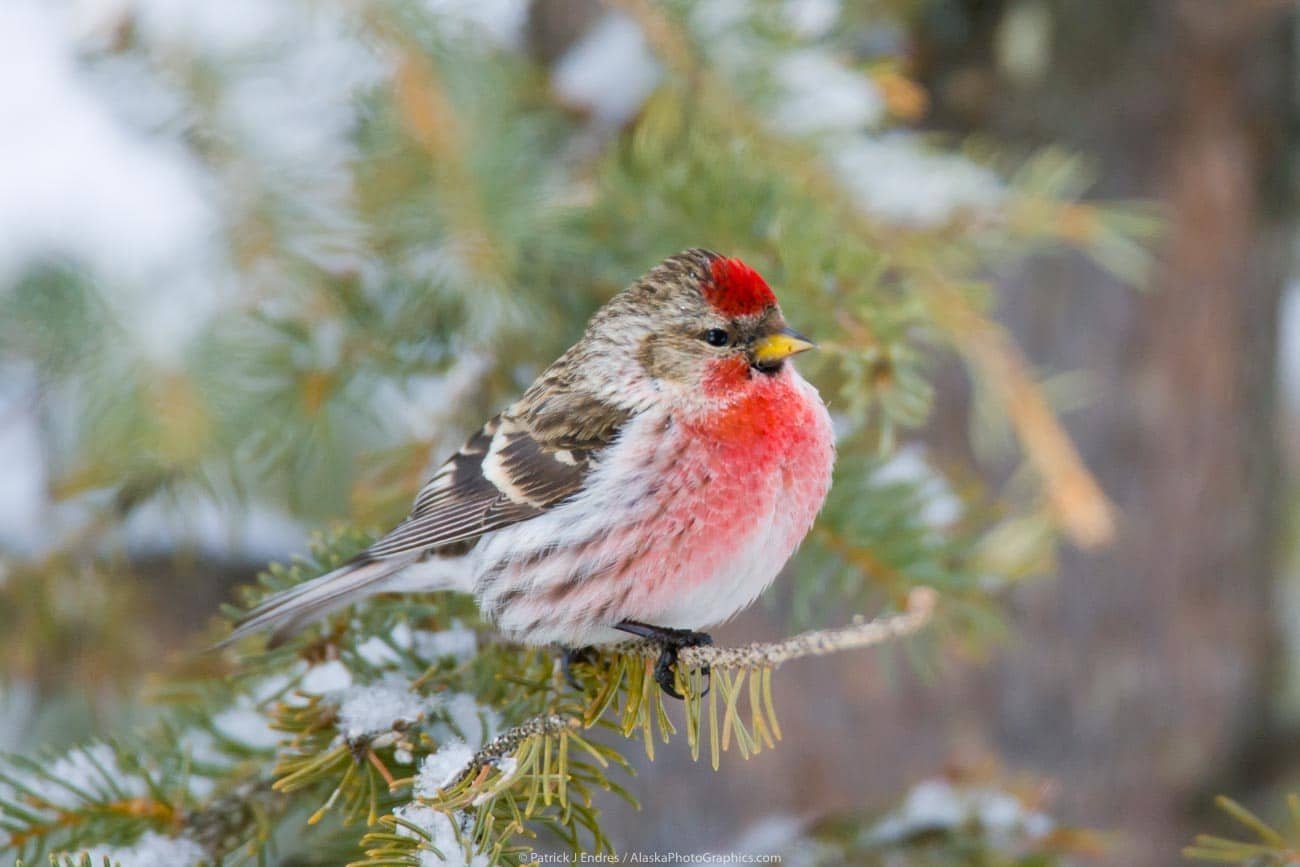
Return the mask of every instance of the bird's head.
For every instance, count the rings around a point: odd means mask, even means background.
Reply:
[[[813,343],[788,326],[774,293],[762,277],[742,261],[694,248],[666,259],[608,304],[594,320],[588,337],[611,339],[623,352],[631,351],[637,368],[661,391],[695,399],[727,400],[741,395],[766,378],[781,376],[791,356],[815,347]]]

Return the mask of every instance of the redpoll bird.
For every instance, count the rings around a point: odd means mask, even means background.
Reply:
[[[276,642],[333,610],[375,592],[459,589],[473,593],[483,614],[510,638],[536,645],[555,643],[571,649],[613,642],[629,634],[656,639],[665,647],[655,671],[661,687],[675,696],[672,673],[678,649],[711,641],[700,629],[724,622],[748,606],[768,586],[809,530],[829,490],[834,451],[830,418],[817,392],[786,360],[814,345],[787,326],[773,293],[760,275],[739,260],[696,248],[668,258],[595,313],[581,339],[548,368],[516,403],[490,421],[438,470],[420,492],[408,517],[349,564],[266,600],[241,622],[230,639],[273,626]]]

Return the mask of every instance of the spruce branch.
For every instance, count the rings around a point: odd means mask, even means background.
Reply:
[[[593,662],[577,664],[588,684],[582,702],[560,692],[550,709],[502,732],[479,749],[433,792],[415,785],[416,799],[386,817],[362,840],[367,856],[352,867],[423,863],[424,854],[452,844],[438,829],[463,828],[471,850],[486,855],[491,864],[509,862],[513,840],[530,826],[547,827],[579,851],[579,834],[589,835],[592,851],[606,852],[609,844],[600,832],[590,792],[600,787],[633,799],[603,773],[612,764],[630,770],[625,758],[611,747],[586,740],[583,731],[597,725],[613,726],[626,737],[642,736],[648,755],[653,759],[655,732],[665,742],[678,730],[670,720],[650,664],[661,648],[653,641],[636,641],[608,647]],[[695,759],[707,741],[713,768],[733,743],[744,758],[774,746],[781,736],[771,700],[771,671],[788,660],[874,646],[914,634],[932,621],[938,595],[931,588],[917,588],[909,595],[907,611],[836,629],[805,632],[783,641],[728,648],[704,647],[682,650],[677,682],[686,697],[683,707],[687,739]],[[712,666],[711,687],[706,694],[701,666]],[[740,708],[747,695],[749,712]]]
[[[1250,832],[1254,839],[1240,840],[1205,834],[1197,834],[1192,844],[1182,849],[1184,857],[1193,860],[1225,864],[1264,865],[1278,865],[1293,864],[1300,860],[1300,796],[1293,793],[1286,797],[1286,821],[1275,827],[1239,803],[1225,796],[1215,798],[1216,806]]]
[[[532,718],[501,733],[486,744],[476,752],[464,771],[455,780],[461,780],[470,773],[516,753],[523,743],[532,739],[561,733],[567,730],[580,728],[581,722],[576,716],[566,716],[558,714],[546,714]]]
[[[736,727],[724,725],[721,735],[724,743],[733,731],[744,753],[757,752],[762,742],[772,743],[763,733],[779,734],[769,700],[761,702],[770,725],[754,725],[757,737],[740,725],[735,705],[745,673],[751,675],[752,688],[770,689],[765,673],[791,660],[877,646],[915,634],[931,622],[939,595],[931,588],[921,587],[911,590],[906,611],[831,629],[807,631],[780,641],[732,647],[700,646],[681,649],[678,664],[695,672],[707,665],[720,676],[718,684],[727,708],[727,721],[735,720]],[[631,660],[656,658],[662,646],[651,639],[614,644],[607,653],[617,661],[606,671],[611,672],[581,717],[575,714],[549,713],[536,716],[506,730],[482,747],[450,783],[448,789],[510,756],[517,756],[522,746],[540,738],[569,735],[595,724],[612,702],[602,694],[619,690],[626,674],[636,680],[628,684],[629,698],[624,704],[622,730],[626,737],[638,729],[648,732],[652,720],[662,717],[662,698],[644,666],[627,663]],[[682,674],[687,696],[688,722],[693,750],[697,755],[702,677]],[[661,725],[664,741],[672,729]],[[726,677],[725,672],[740,672],[737,678]],[[756,713],[761,708],[759,699],[752,702]],[[647,734],[647,747],[653,742]],[[718,763],[714,748],[714,767]]]
[[[691,668],[736,669],[775,668],[788,661],[809,656],[823,656],[848,650],[866,648],[908,636],[925,627],[932,619],[937,600],[937,593],[929,587],[917,587],[910,592],[906,612],[854,623],[844,627],[807,631],[780,641],[734,647],[700,646],[684,648],[679,652],[679,663]],[[654,658],[661,652],[661,644],[652,640],[637,640],[616,645],[611,649],[617,653]]]
[[[437,180],[439,193],[445,202],[441,212],[448,221],[449,241],[457,246],[464,262],[478,275],[495,283],[507,282],[509,275],[502,245],[484,207],[482,183],[475,175],[471,158],[471,129],[461,115],[434,58],[403,30],[401,22],[376,16],[371,19],[374,33],[386,43],[396,62],[393,83],[393,100],[404,127],[426,156]]]
[[[1049,405],[1041,387],[1032,376],[1029,363],[1004,328],[975,309],[937,273],[924,293],[934,321],[947,331],[955,346],[988,383],[1016,432],[1031,466],[1039,475],[1060,525],[1075,543],[1084,548],[1106,547],[1115,537],[1115,516],[1111,505]]]

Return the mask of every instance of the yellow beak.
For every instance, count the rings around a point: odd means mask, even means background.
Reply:
[[[774,364],[790,356],[815,348],[816,344],[791,328],[783,326],[780,330],[764,337],[755,342],[753,349],[753,357],[758,364]]]

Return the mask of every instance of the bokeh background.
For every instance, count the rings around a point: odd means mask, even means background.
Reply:
[[[717,633],[721,643],[773,637],[897,600],[914,584],[937,584],[962,606],[934,653],[804,661],[777,682],[786,738],[778,750],[712,774],[672,748],[641,767],[642,812],[611,803],[606,829],[622,849],[778,848],[864,815],[942,825],[954,785],[1015,790],[1020,808],[1082,830],[1068,857],[1096,863],[1174,865],[1194,833],[1226,828],[1211,799],[1225,793],[1271,816],[1300,782],[1300,496],[1300,290],[1296,289],[1297,18],[1294,4],[1267,0],[817,0],[676,2],[568,0],[66,0],[8,0],[0,10],[0,749],[31,756],[151,718],[141,691],[214,634],[217,607],[270,560],[287,560],[321,528],[383,526],[400,517],[427,469],[573,339],[598,303],[663,256],[695,244],[746,256],[772,279],[791,321],[828,344],[805,368],[841,416],[846,470],[827,529],[766,602]],[[920,553],[890,548],[917,530],[854,485],[904,486],[929,535]]]

